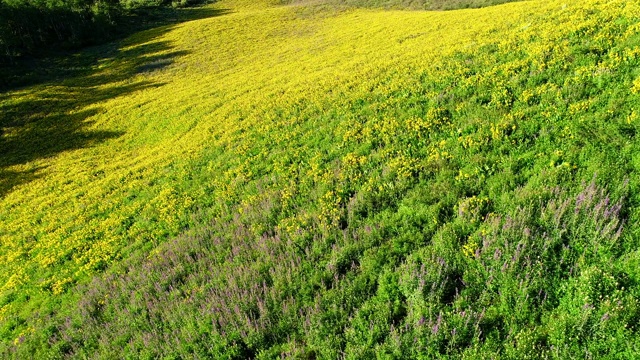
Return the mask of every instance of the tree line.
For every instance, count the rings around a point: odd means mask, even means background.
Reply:
[[[139,15],[157,8],[166,7],[182,7],[203,2],[203,0],[0,0],[0,63],[11,63],[21,56],[30,55],[39,55],[43,50],[60,49],[70,49],[105,41],[122,32],[122,26],[126,26],[126,19],[134,14]]]

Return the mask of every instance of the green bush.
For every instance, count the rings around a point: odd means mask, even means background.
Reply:
[[[116,19],[120,12],[120,8],[117,3],[102,1],[74,1],[66,3],[44,3],[23,1],[22,2],[0,3],[0,43],[2,47],[2,54],[5,58],[37,53],[44,48],[72,48],[98,41],[104,38],[111,32]]]
[[[134,14],[143,17],[147,16],[152,9],[163,7],[185,7],[200,4],[206,2],[199,0],[63,0],[59,1],[45,0],[0,0],[0,64],[14,62],[16,58],[26,55],[37,55],[42,54],[43,50],[72,49],[106,41],[121,32],[127,16]]]

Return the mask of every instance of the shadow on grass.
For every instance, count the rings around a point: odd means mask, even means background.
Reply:
[[[92,125],[88,119],[103,110],[95,107],[87,109],[93,104],[129,94],[144,89],[164,85],[150,80],[128,81],[137,74],[156,71],[170,65],[177,58],[187,54],[183,51],[172,51],[171,43],[156,40],[181,22],[222,15],[225,11],[206,8],[196,8],[171,12],[174,16],[148,23],[149,29],[139,32],[124,40],[85,49],[75,54],[60,54],[44,59],[32,60],[12,69],[3,69],[12,76],[5,84],[5,92],[0,92],[0,198],[5,196],[16,186],[29,182],[43,175],[43,168],[19,169],[13,167],[27,164],[35,160],[51,157],[62,152],[89,147],[109,139],[121,136],[123,132],[111,131],[92,131],[87,128]]]

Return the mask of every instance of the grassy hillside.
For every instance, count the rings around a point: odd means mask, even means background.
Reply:
[[[519,0],[280,0],[279,3],[284,4],[311,7],[319,7],[324,9],[331,8],[372,8],[412,10],[449,10],[471,8],[478,8],[511,2]]]
[[[548,1],[518,2],[480,9],[436,12],[282,6],[268,1],[225,0],[201,10],[200,19],[141,32],[118,43],[87,49],[64,65],[64,75],[0,94],[0,355],[18,358],[122,358],[342,358],[492,358],[582,358],[586,353],[594,357],[631,358],[639,354],[640,289],[638,139],[640,92],[640,5],[622,0]]]

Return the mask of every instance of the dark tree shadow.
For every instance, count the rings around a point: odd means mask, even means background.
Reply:
[[[171,51],[171,44],[157,39],[172,29],[180,22],[222,15],[226,11],[204,8],[181,10],[180,15],[166,20],[164,25],[158,22],[146,30],[124,40],[85,49],[75,54],[60,54],[44,59],[34,60],[9,71],[16,78],[5,83],[4,92],[0,92],[0,198],[5,196],[16,186],[24,184],[44,175],[46,169],[15,170],[14,166],[27,164],[35,160],[51,157],[62,152],[84,148],[121,136],[122,132],[89,130],[90,118],[103,110],[93,107],[89,110],[82,110],[93,104],[129,94],[144,89],[164,85],[144,79],[136,82],[127,81],[137,74],[156,71],[172,64],[176,58],[186,55],[185,51]]]

